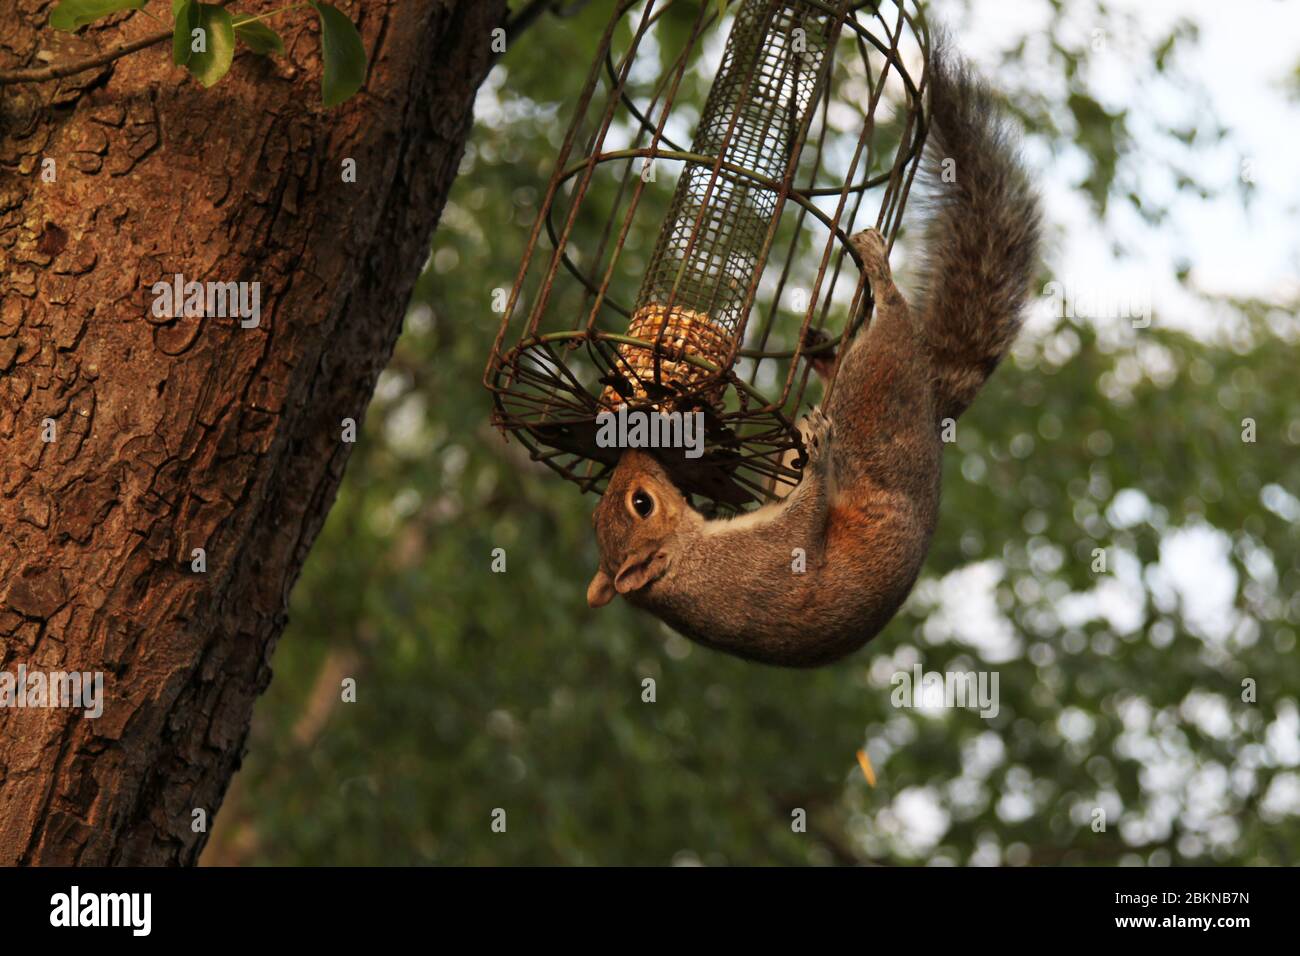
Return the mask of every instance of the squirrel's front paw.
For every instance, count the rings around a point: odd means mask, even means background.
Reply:
[[[884,236],[876,229],[871,228],[852,235],[849,241],[862,259],[864,272],[873,280],[889,278],[890,274],[887,246]]]
[[[805,451],[805,469],[826,458],[833,432],[832,420],[821,411],[820,407],[813,407],[802,420],[799,425]]]
[[[828,382],[835,366],[836,358],[836,349],[830,336],[822,330],[809,328],[803,338],[803,354],[810,366],[824,384]]]

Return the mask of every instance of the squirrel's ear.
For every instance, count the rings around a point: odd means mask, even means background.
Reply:
[[[597,571],[589,585],[587,592],[588,605],[592,608],[599,608],[609,603],[615,595],[615,589],[609,576],[602,569]]]
[[[656,580],[665,572],[667,564],[666,555],[661,551],[653,551],[648,555],[639,558],[635,557],[629,558],[617,572],[614,579],[614,587],[620,595],[638,590]]]

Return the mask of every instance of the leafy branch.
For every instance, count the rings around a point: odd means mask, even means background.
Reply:
[[[237,40],[258,56],[283,55],[285,45],[277,32],[262,21],[307,6],[315,10],[320,20],[323,64],[322,95],[324,106],[331,107],[347,100],[361,88],[367,74],[367,57],[359,33],[349,18],[326,0],[299,1],[260,15],[232,15],[225,7],[228,2],[204,3],[197,0],[172,0],[173,28],[122,45],[99,55],[71,63],[0,72],[0,85],[47,81],[95,69],[138,51],[171,39],[173,64],[185,67],[205,88],[215,85],[231,69]],[[143,10],[146,0],[63,0],[50,15],[50,27],[71,33],[103,17],[129,10]]]

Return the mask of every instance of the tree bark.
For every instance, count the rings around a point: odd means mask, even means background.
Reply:
[[[0,87],[0,670],[103,672],[105,706],[98,720],[68,708],[0,708],[0,862],[7,864],[188,864],[196,861],[208,833],[194,831],[199,809],[210,826],[243,751],[254,701],[270,682],[269,658],[286,621],[286,598],[332,502],[351,446],[342,439],[344,418],[361,422],[376,380],[389,357],[470,129],[474,93],[491,64],[491,30],[504,22],[506,0],[335,0],[360,28],[371,62],[363,92],[333,111],[321,108],[318,27],[308,9],[272,21],[286,41],[286,56],[272,60],[241,53],[227,78],[206,91],[171,63],[166,43],[90,72],[52,82]],[[130,13],[69,37],[44,26],[53,0],[17,0],[0,15],[0,70],[83,57],[158,30],[158,22]],[[155,318],[151,285],[177,275],[202,282],[261,282],[261,326],[245,329],[237,318]],[[240,0],[240,12],[265,12],[280,4]],[[343,182],[343,161],[356,160],[356,183]],[[206,551],[206,572],[191,569],[196,548]],[[55,181],[41,180],[46,158],[55,160]]]

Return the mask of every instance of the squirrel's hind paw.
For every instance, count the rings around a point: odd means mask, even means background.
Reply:
[[[872,281],[880,279],[888,279],[891,273],[888,258],[888,248],[884,237],[879,230],[872,228],[857,233],[850,237],[849,241],[862,259],[863,263],[863,270]]]

